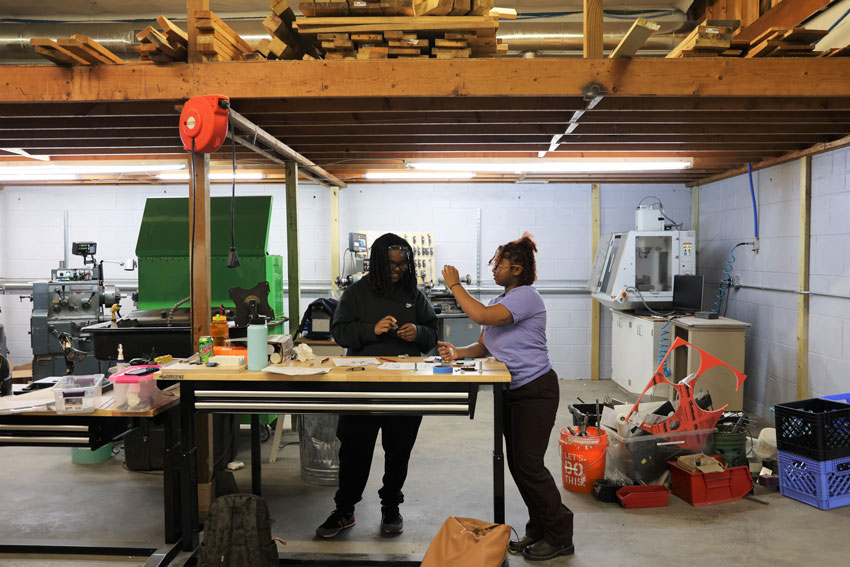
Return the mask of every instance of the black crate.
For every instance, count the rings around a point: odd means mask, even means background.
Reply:
[[[847,404],[821,399],[809,399],[775,405],[775,414],[777,445],[778,449],[804,456],[820,461],[836,459],[850,456],[850,408]]]

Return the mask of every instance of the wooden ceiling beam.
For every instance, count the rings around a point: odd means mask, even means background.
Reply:
[[[114,100],[107,102],[48,102],[30,105],[20,105],[26,100],[21,100],[15,103],[4,102],[0,104],[0,118],[11,117],[31,118],[84,117],[149,116],[168,116],[178,120],[180,112],[175,107],[175,101],[153,101],[135,100],[130,102],[118,100]]]
[[[711,111],[642,111],[594,110],[582,116],[581,123],[646,124],[664,123],[669,124],[689,124],[704,123],[713,124],[722,123],[747,124],[758,128],[759,124],[782,123],[804,124],[809,123],[850,123],[850,111],[813,111],[809,110],[787,111],[770,111],[754,112],[746,110]]]
[[[19,130],[34,132],[43,130],[48,131],[89,130],[111,129],[122,130],[130,129],[147,130],[161,128],[170,128],[176,133],[180,116],[154,116],[138,116],[61,117],[0,118],[0,133]]]
[[[566,151],[626,151],[631,150],[647,152],[687,151],[705,149],[728,150],[744,150],[785,152],[798,149],[798,145],[790,144],[733,143],[713,144],[709,148],[697,142],[686,143],[650,144],[624,144],[619,142],[594,144],[587,144],[566,142],[558,147]],[[548,151],[548,143],[544,144],[532,142],[522,144],[512,143],[483,143],[477,144],[466,141],[451,142],[443,141],[435,141],[409,145],[404,153],[427,150],[430,146],[441,151],[452,150],[465,152],[518,151]],[[294,148],[301,153],[311,156],[327,152],[342,154],[350,152],[398,152],[398,145],[378,142],[372,143],[312,144],[293,144]]]
[[[580,123],[572,134],[618,135],[629,136],[646,134],[687,135],[786,134],[814,134],[827,135],[831,134],[844,135],[850,132],[850,125],[829,123],[764,123],[757,126],[749,124],[724,123],[710,124],[703,123],[693,124],[653,124],[648,126],[629,124],[590,124]]]
[[[608,96],[595,108],[594,112],[606,111],[667,112],[671,111],[700,112],[726,111],[771,112],[824,111],[850,110],[850,85],[847,93],[830,97],[818,96],[817,88],[812,90],[811,96],[780,96],[772,90],[772,85],[765,83],[763,96],[729,97],[709,97],[701,96],[697,93],[693,96],[681,96],[677,97],[657,96],[636,97],[632,96]]]
[[[307,113],[292,115],[251,115],[265,127],[288,126],[334,125],[338,126],[372,124],[418,124],[422,125],[435,124],[501,123],[507,124],[548,123],[565,124],[573,113],[565,111],[536,111],[520,112],[498,111],[480,111],[474,112],[463,111],[426,114],[405,112],[393,113],[374,113],[370,112],[337,114]]]
[[[694,128],[690,125],[646,127],[627,130],[616,125],[610,125],[610,134],[601,124],[584,125],[576,131],[564,136],[565,140],[589,142],[604,142],[621,141],[625,143],[691,141],[697,133],[701,142],[737,141],[742,142],[770,142],[776,140],[794,141],[809,140],[813,143],[832,137],[839,137],[850,131],[850,125],[796,125],[799,126],[762,125],[754,126],[749,133],[737,125],[725,124]],[[407,143],[431,137],[453,137],[460,138],[493,137],[498,141],[523,141],[540,138],[548,139],[552,134],[559,133],[559,125],[528,124],[524,125],[410,126],[406,125],[357,127],[319,126],[310,127],[266,128],[270,134],[293,143],[314,140],[325,140],[329,143],[349,139],[366,138],[398,143],[402,152]],[[37,144],[52,141],[89,141],[89,145],[102,144],[117,139],[127,140],[123,129],[36,130],[0,130],[0,147],[41,147]],[[140,130],[130,138],[140,146],[156,145],[167,139],[177,145],[180,139],[175,127]]]
[[[450,112],[497,112],[501,111],[520,112],[559,111],[571,112],[584,107],[581,96],[499,97],[492,96],[480,97],[415,97],[394,98],[385,97],[333,97],[306,99],[285,97],[270,99],[237,98],[231,101],[234,109],[247,116],[255,114],[268,115],[296,115],[306,113],[337,114],[360,112],[392,114],[400,112],[422,114]]]
[[[258,65],[233,62],[157,65],[127,65],[63,68],[56,66],[15,66],[15,81],[0,82],[0,100],[7,102],[58,102],[183,100],[211,92],[223,92],[233,98],[273,98],[283,94],[291,98],[359,97],[550,96],[584,96],[590,84],[596,87],[595,93],[615,97],[626,96],[762,97],[766,95],[810,97],[847,96],[850,92],[846,76],[846,63],[836,58],[769,58],[761,59],[719,58],[700,60],[633,59],[626,64],[617,59],[516,59],[431,60],[427,61],[377,60],[352,64],[348,61],[268,61]]]

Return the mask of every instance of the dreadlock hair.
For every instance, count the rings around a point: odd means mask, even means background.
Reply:
[[[375,240],[371,248],[368,278],[371,289],[380,297],[389,297],[393,294],[394,285],[392,281],[391,268],[388,255],[390,247],[401,247],[407,251],[406,257],[407,267],[397,284],[412,297],[416,295],[417,286],[416,273],[414,265],[413,250],[409,243],[404,239],[393,233],[386,233]]]
[[[490,261],[491,264],[498,264],[502,259],[506,259],[511,263],[522,267],[523,271],[520,275],[520,285],[530,285],[537,279],[535,255],[537,251],[537,246],[533,239],[533,235],[526,231],[519,239],[499,246]]]

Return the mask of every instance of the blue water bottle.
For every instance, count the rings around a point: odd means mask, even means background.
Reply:
[[[255,313],[251,319],[247,331],[248,356],[247,367],[249,371],[262,371],[268,364],[268,331],[265,319],[264,317]]]

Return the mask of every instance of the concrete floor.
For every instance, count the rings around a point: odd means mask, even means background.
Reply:
[[[628,510],[561,489],[564,501],[575,513],[576,556],[554,560],[546,565],[656,567],[660,565],[711,566],[754,562],[770,566],[845,565],[847,554],[844,539],[850,531],[850,507],[825,512],[771,492],[756,492],[769,506],[746,500],[697,508],[672,495],[666,508]],[[369,484],[356,512],[357,524],[334,540],[315,540],[314,531],[332,509],[335,487],[312,486],[301,481],[297,445],[285,446],[275,464],[268,464],[270,442],[264,443],[263,493],[274,519],[273,534],[287,541],[281,552],[303,554],[357,553],[370,554],[422,554],[448,514],[489,519],[492,515],[492,393],[487,389],[481,393],[475,420],[446,417],[425,417],[412,459],[402,512],[405,518],[405,533],[393,539],[382,538],[379,532],[380,512],[377,495],[383,464],[382,452],[377,449]],[[69,449],[2,448],[0,452],[3,478],[0,541],[41,539],[143,542],[148,545],[162,543],[161,477],[155,474],[134,473],[122,469],[123,452],[98,465],[73,465]],[[626,398],[612,382],[562,381],[558,427],[572,423],[566,407],[578,396],[587,401],[613,394],[620,399]],[[76,559],[11,557],[0,555],[0,566],[91,565],[100,567],[144,565],[144,558]],[[506,470],[507,521],[522,532],[526,516],[516,488]],[[560,487],[560,461],[555,430],[546,461]],[[240,487],[247,491],[251,485],[248,467],[234,474]],[[534,565],[511,555],[511,567]],[[238,457],[249,463],[247,450]]]

